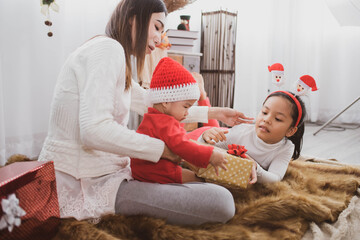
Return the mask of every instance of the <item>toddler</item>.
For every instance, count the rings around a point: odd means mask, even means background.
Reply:
[[[223,153],[215,150],[213,146],[203,146],[190,141],[186,134],[186,132],[180,123],[188,114],[188,109],[199,99],[200,95],[198,84],[190,73],[182,65],[168,57],[166,57],[160,60],[153,74],[147,98],[148,102],[153,105],[144,116],[142,121],[138,128],[137,132],[156,138],[163,140],[168,147],[176,154],[187,161],[199,167],[206,168],[210,162],[216,170],[220,167],[226,170],[226,165],[227,161]],[[184,169],[175,163],[165,159],[161,159],[156,163],[139,159],[131,158],[131,164],[132,174],[133,178],[140,181],[162,183],[181,183],[197,181],[203,181],[190,170]]]
[[[264,102],[261,110],[256,118],[255,125],[251,124],[241,124],[227,130],[216,128],[205,129],[197,141],[214,144],[219,147],[227,149],[228,144],[244,145],[247,150],[247,154],[257,162],[257,176],[258,182],[274,182],[282,180],[286,172],[289,163],[292,158],[297,159],[300,154],[304,129],[304,118],[306,114],[306,110],[304,104],[299,96],[295,96],[293,93],[285,91],[275,91],[268,96]]]

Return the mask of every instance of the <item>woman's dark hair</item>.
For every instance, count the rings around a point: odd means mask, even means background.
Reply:
[[[132,69],[130,56],[133,55],[136,57],[137,71],[138,76],[141,76],[144,64],[147,45],[149,22],[153,13],[157,13],[164,12],[167,16],[167,9],[162,0],[123,0],[117,5],[106,27],[106,35],[118,41],[124,49],[126,62],[126,90],[128,90],[131,85]],[[134,43],[135,49],[133,49],[132,30],[131,20],[135,17],[136,38]]]
[[[288,138],[295,146],[294,152],[292,157],[293,159],[297,159],[300,155],[301,150],[302,146],[302,142],[305,129],[304,122],[304,121],[306,114],[306,110],[305,105],[299,96],[293,94],[292,92],[288,91],[288,93],[292,94],[299,102],[302,109],[302,115],[298,124],[296,133],[295,134]],[[276,92],[270,94],[267,98],[267,99],[274,96],[279,96],[285,98],[291,103],[292,107],[291,115],[293,120],[291,126],[291,127],[295,127],[295,125],[299,115],[299,112],[297,106],[295,102],[290,96],[285,93],[280,91],[276,91]],[[267,101],[265,100],[264,104]]]

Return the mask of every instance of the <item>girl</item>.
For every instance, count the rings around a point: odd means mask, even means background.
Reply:
[[[257,170],[258,182],[274,182],[279,181],[284,177],[290,160],[299,158],[304,130],[304,118],[306,114],[306,110],[303,102],[299,97],[290,92],[284,91],[277,91],[270,94],[266,99],[256,119],[255,125],[247,124],[242,124],[227,130],[216,128],[205,130],[198,140],[204,142],[214,144],[214,140],[217,146],[227,149],[228,144],[233,144],[244,145],[247,150],[247,154],[257,162]]]
[[[162,185],[133,181],[129,164],[131,156],[153,162],[159,161],[160,157],[176,161],[178,157],[160,140],[131,131],[127,127],[130,109],[142,115],[147,110],[144,101],[145,90],[131,79],[133,69],[130,62],[131,55],[136,57],[139,76],[143,68],[145,55],[151,53],[160,42],[167,14],[166,8],[162,0],[121,0],[115,9],[106,28],[106,35],[94,37],[86,42],[72,53],[65,63],[58,77],[50,112],[50,118],[48,134],[39,157],[39,161],[54,161],[61,217],[73,217],[79,220],[100,217],[106,214],[119,213],[129,215],[142,214],[166,219],[169,223],[186,224],[200,224],[206,222],[225,222],[233,217],[235,209],[232,195],[227,189],[212,184]],[[189,112],[189,118],[196,121],[213,118],[223,121],[229,125],[242,122],[243,114],[231,109],[202,107]],[[202,197],[206,194],[207,198]]]

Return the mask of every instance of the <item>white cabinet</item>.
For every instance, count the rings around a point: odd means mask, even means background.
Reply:
[[[183,66],[188,70],[191,72],[200,72],[200,56],[198,56],[184,55],[183,60]]]
[[[177,51],[170,51],[169,49],[168,53],[168,57],[169,57],[177,61],[181,64],[188,70],[191,72],[200,72],[200,57],[203,55],[200,53],[192,53]]]

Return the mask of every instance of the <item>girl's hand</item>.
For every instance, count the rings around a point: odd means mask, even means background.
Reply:
[[[252,169],[249,181],[249,184],[253,184],[257,182],[257,164],[255,160],[250,157],[250,156],[246,154],[246,159],[251,160],[253,163]]]
[[[215,149],[214,148],[212,155],[211,155],[209,163],[213,166],[216,174],[218,177],[218,167],[220,167],[224,169],[225,170],[227,170],[227,167],[224,165],[228,162],[225,157],[225,154]]]
[[[225,133],[228,133],[228,130],[223,129],[215,127],[213,127],[203,132],[202,137],[203,139],[206,143],[214,145],[216,141],[216,143],[220,141],[225,141],[226,139]]]
[[[164,158],[169,160],[173,162],[178,164],[179,163],[182,161],[182,158],[177,155],[170,150],[167,146],[168,145],[165,145],[164,150],[161,156],[161,158]]]
[[[257,169],[256,171],[257,167],[257,165],[254,161],[252,168],[251,174],[249,182],[249,184],[253,184],[257,182]]]
[[[251,118],[246,116],[242,113],[236,110],[229,108],[216,107],[213,107],[209,108],[208,118],[211,119],[216,119],[228,125],[228,126],[232,126],[237,125],[243,123],[253,123],[254,118]]]

